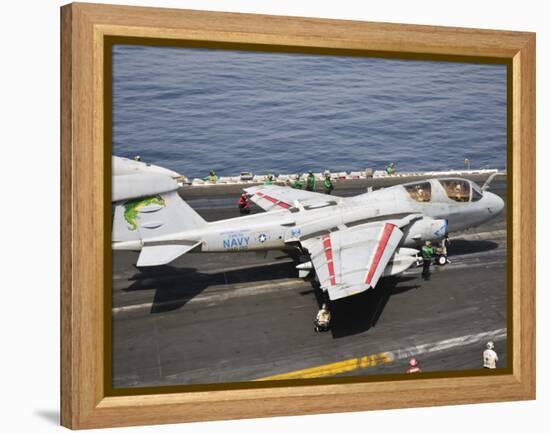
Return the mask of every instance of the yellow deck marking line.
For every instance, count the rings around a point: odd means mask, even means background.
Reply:
[[[256,381],[293,379],[318,378],[332,376],[357,370],[372,367],[381,364],[389,363],[393,361],[393,355],[387,351],[380,353],[346,360],[305,369],[275,375],[256,379]]]
[[[506,338],[507,334],[506,328],[475,334],[465,335],[436,342],[417,345],[402,349],[395,350],[357,358],[350,359],[320,366],[275,375],[256,379],[258,381],[292,379],[317,378],[336,375],[392,362],[406,359],[412,356],[417,356],[452,349],[458,347],[476,344],[490,340],[496,341],[500,341]]]

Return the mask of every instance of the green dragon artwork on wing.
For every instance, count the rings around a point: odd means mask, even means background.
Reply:
[[[165,201],[160,195],[156,195],[156,196],[127,201],[124,205],[124,217],[128,225],[128,229],[132,231],[137,230],[137,225],[138,211],[143,208],[151,204],[156,204],[161,206],[165,206]]]

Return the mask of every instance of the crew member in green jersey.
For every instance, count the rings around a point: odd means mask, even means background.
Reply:
[[[431,245],[431,241],[426,241],[424,246],[422,248],[421,253],[423,261],[423,266],[422,277],[426,280],[430,280],[430,266],[432,262],[434,255],[434,251]]]
[[[298,176],[295,180],[292,186],[293,188],[298,189],[302,189],[302,184],[301,177],[299,174]]]
[[[315,189],[316,184],[316,180],[314,175],[312,171],[309,171],[308,178],[307,176],[306,183],[306,190],[310,191],[314,191]]]
[[[274,182],[274,178],[273,174],[269,174],[264,180],[264,185],[272,185]]]
[[[324,182],[323,183],[323,187],[324,193],[330,195],[331,193],[334,188],[333,183],[332,184],[330,173],[326,173],[325,176]]]

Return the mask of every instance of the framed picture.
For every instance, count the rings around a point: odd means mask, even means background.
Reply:
[[[72,3],[61,8],[62,191],[61,323],[62,425],[74,429],[515,400],[535,399],[535,34],[528,33]]]

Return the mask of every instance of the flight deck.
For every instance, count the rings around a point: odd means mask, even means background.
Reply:
[[[481,355],[488,340],[494,341],[499,358],[498,367],[507,367],[507,238],[506,209],[498,217],[474,229],[450,235],[449,264],[441,267],[433,266],[431,279],[425,282],[420,276],[421,268],[412,268],[399,276],[382,279],[375,289],[332,303],[331,331],[324,333],[314,333],[313,320],[323,300],[310,281],[299,279],[293,258],[282,252],[271,251],[264,255],[253,252],[194,254],[186,254],[167,266],[140,272],[135,266],[138,252],[113,251],[112,325],[113,335],[113,387],[124,387],[217,383],[259,380],[405,373],[410,355],[417,357],[422,371],[440,371],[482,369]],[[206,187],[185,186],[179,190],[180,196],[208,222],[240,216],[236,204],[242,185],[222,186],[215,185]],[[359,179],[335,183],[334,195],[351,196],[365,192],[368,187],[378,188],[405,182],[409,179],[388,177],[379,179]],[[505,175],[493,179],[490,190],[506,200],[507,182]],[[487,176],[466,176],[481,185]],[[264,212],[255,206],[252,212]]]

